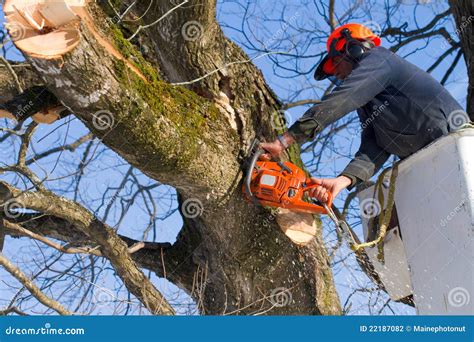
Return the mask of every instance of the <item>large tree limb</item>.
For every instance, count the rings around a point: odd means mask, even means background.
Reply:
[[[153,286],[148,278],[139,270],[129,254],[126,244],[119,238],[112,228],[105,225],[101,225],[95,217],[87,210],[76,203],[55,195],[46,191],[42,191],[32,192],[28,191],[24,192],[4,182],[0,182],[0,202],[3,208],[13,201],[21,207],[30,209],[64,219],[71,223],[90,239],[100,245],[101,252],[111,263],[129,291],[139,299],[145,306],[149,310],[154,314],[173,314],[174,311],[158,290]]]
[[[185,192],[197,189],[208,191],[212,189],[222,194],[226,192],[232,180],[225,177],[215,177],[206,172],[203,165],[216,165],[215,172],[223,175],[227,174],[226,170],[219,168],[239,168],[231,153],[236,151],[235,135],[213,106],[185,89],[177,89],[158,80],[150,80],[148,84],[138,77],[119,61],[107,55],[85,29],[83,33],[84,38],[76,49],[64,58],[64,65],[51,61],[31,60],[48,82],[70,84],[56,88],[54,92],[91,130],[95,135],[101,138],[103,142],[150,177],[168,183]],[[224,135],[213,135],[212,132],[228,132]],[[223,158],[227,159],[227,163],[217,163]],[[84,77],[83,70],[88,70],[89,75]],[[128,136],[128,142],[123,140],[123,136]],[[101,65],[95,62],[101,60]]]
[[[28,62],[15,62],[9,61],[9,65],[10,64],[18,79],[22,89],[26,89],[35,85],[44,85],[44,81],[42,81],[40,76],[35,71]],[[13,99],[19,92],[13,81],[13,78],[7,67],[6,67],[0,63],[0,103],[2,104],[8,101]]]
[[[141,247],[131,252],[131,256],[138,266],[153,271],[160,277],[166,277],[171,281],[190,293],[191,291],[192,276],[196,270],[196,266],[189,257],[200,242],[199,236],[194,232],[194,238],[190,239],[191,234],[180,234],[176,242],[172,245],[168,243],[148,242],[139,241],[120,234],[117,235],[125,243],[129,250],[135,246]],[[97,248],[97,243],[85,234],[77,227],[66,220],[58,217],[42,214],[22,214],[17,217],[4,218],[0,225],[4,229],[4,233],[12,238],[31,237],[28,232],[50,239],[61,241],[66,244],[62,247],[75,251],[87,253],[96,249],[101,256],[104,255]],[[99,226],[95,229],[105,229],[104,224],[98,220],[93,223]],[[20,226],[29,232],[14,228]],[[185,226],[184,231],[188,231]]]

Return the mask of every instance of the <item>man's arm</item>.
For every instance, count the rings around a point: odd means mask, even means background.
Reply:
[[[312,139],[327,126],[343,117],[345,115],[363,106],[386,88],[390,81],[392,72],[390,64],[387,60],[380,58],[379,54],[375,53],[369,53],[359,64],[344,81],[344,83],[329,94],[322,98],[321,103],[315,105],[311,108],[294,124],[290,127],[288,132],[296,142],[301,144]]]
[[[341,173],[340,175],[344,175],[352,180],[351,184],[348,188],[349,191],[355,186],[362,182],[368,181],[383,165],[391,155],[377,144],[372,126],[370,125],[363,130],[361,138],[361,144],[359,149],[354,158]]]

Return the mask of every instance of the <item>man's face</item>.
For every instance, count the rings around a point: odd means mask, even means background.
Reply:
[[[332,58],[335,65],[335,77],[340,80],[344,80],[352,71],[353,68],[353,64],[342,56],[336,56]]]

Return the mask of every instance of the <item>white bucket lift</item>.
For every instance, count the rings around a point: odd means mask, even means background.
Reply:
[[[378,247],[365,248],[388,293],[392,299],[397,300],[412,295],[418,313],[430,315],[474,315],[474,245],[473,241],[474,229],[474,129],[464,129],[439,139],[400,163],[395,186],[395,198],[391,221],[384,242],[384,262],[378,261]],[[374,239],[373,222],[378,222],[378,205],[376,187],[373,186],[359,193],[364,239],[369,241]],[[385,207],[388,195],[388,180],[383,186]]]

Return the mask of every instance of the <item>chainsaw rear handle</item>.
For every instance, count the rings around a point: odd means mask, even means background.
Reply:
[[[320,183],[315,183],[311,181],[309,182],[307,182],[305,188],[302,190],[305,192],[309,190],[317,188],[317,187],[322,186]],[[333,197],[331,192],[329,191],[327,191],[328,199],[324,204],[325,204],[330,208],[331,208],[333,200]]]

